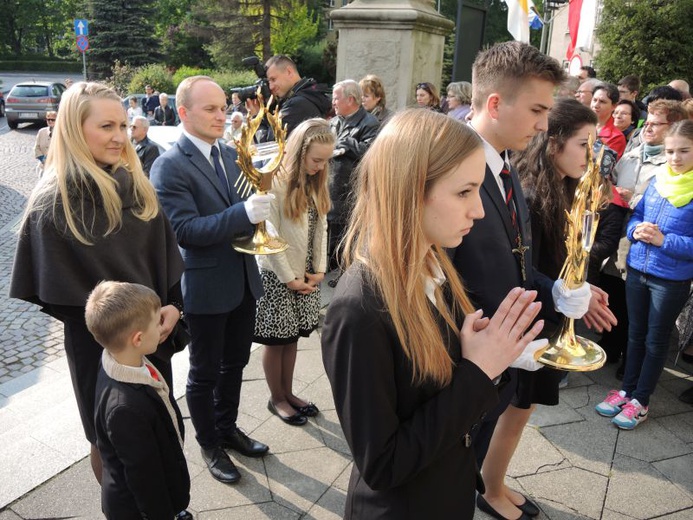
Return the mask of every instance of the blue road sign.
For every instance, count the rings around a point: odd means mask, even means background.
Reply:
[[[88,27],[88,21],[85,19],[74,19],[74,28],[76,36],[86,36],[89,34]]]
[[[85,36],[77,36],[76,40],[76,44],[79,50],[83,53],[89,48],[88,38]]]

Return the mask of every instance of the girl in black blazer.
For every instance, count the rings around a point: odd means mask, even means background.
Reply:
[[[471,447],[470,430],[497,401],[495,380],[525,349],[543,327],[541,320],[528,330],[541,305],[533,302],[537,292],[514,288],[490,320],[472,308],[461,281],[442,247],[456,247],[483,213],[479,190],[484,178],[485,160],[479,137],[461,123],[432,111],[408,110],[394,117],[368,150],[360,168],[356,203],[344,244],[345,273],[341,278],[323,325],[322,346],[325,367],[332,387],[337,413],[355,461],[349,485],[345,519],[472,518],[474,507],[474,491],[482,486]]]

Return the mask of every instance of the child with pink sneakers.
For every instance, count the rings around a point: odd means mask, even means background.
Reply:
[[[693,272],[693,120],[684,120],[673,125],[665,138],[666,165],[659,169],[634,211],[627,228],[627,236],[632,244],[627,260],[626,299],[629,319],[628,350],[622,389],[610,391],[605,400],[595,407],[598,414],[612,418],[612,422],[621,429],[631,430],[647,418],[650,396],[654,391],[665,364],[676,319],[688,298]]]

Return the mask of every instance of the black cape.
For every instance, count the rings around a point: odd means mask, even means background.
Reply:
[[[162,209],[152,220],[146,222],[139,219],[132,212],[134,205],[132,176],[124,167],[113,172],[123,204],[121,227],[107,236],[102,236],[107,222],[102,207],[97,203],[93,208],[90,200],[85,200],[85,221],[90,222],[93,216],[95,223],[93,245],[85,245],[74,238],[63,221],[62,207],[58,206],[54,213],[51,205],[41,213],[34,212],[24,223],[19,234],[9,294],[13,297],[37,304],[49,310],[53,306],[65,306],[84,307],[89,294],[99,281],[108,280],[137,283],[150,287],[158,294],[164,305],[169,301],[169,291],[180,282],[184,266],[173,231]],[[96,186],[90,186],[92,193]]]

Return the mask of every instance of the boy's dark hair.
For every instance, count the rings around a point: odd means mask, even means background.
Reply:
[[[152,318],[152,313],[158,312],[161,306],[161,302],[157,294],[151,289],[140,284],[108,281],[102,281],[93,289],[86,303],[85,316],[87,328],[99,343],[109,351],[118,352],[124,348],[129,334],[137,331],[146,329]]]
[[[596,78],[597,74],[594,68],[590,66],[582,66],[580,70],[586,71],[587,73],[588,78]]]
[[[647,97],[647,103],[662,99],[666,100],[681,101],[683,100],[682,94],[677,90],[670,86],[665,85],[653,88],[650,92]]]
[[[593,95],[595,95],[598,90],[604,90],[607,96],[614,105],[619,102],[620,95],[616,86],[610,83],[601,83],[594,88]]]
[[[635,75],[626,75],[618,82],[618,86],[622,86],[626,88],[630,92],[639,92],[641,87],[641,81],[639,77]]]
[[[558,61],[542,53],[533,46],[515,41],[498,44],[478,54],[473,65],[473,77],[472,81],[473,91],[473,105],[475,110],[481,110],[488,96],[493,92],[499,92],[508,100],[512,101],[520,89],[518,83],[534,78],[551,82],[555,86],[559,85],[565,80],[566,75]]]

